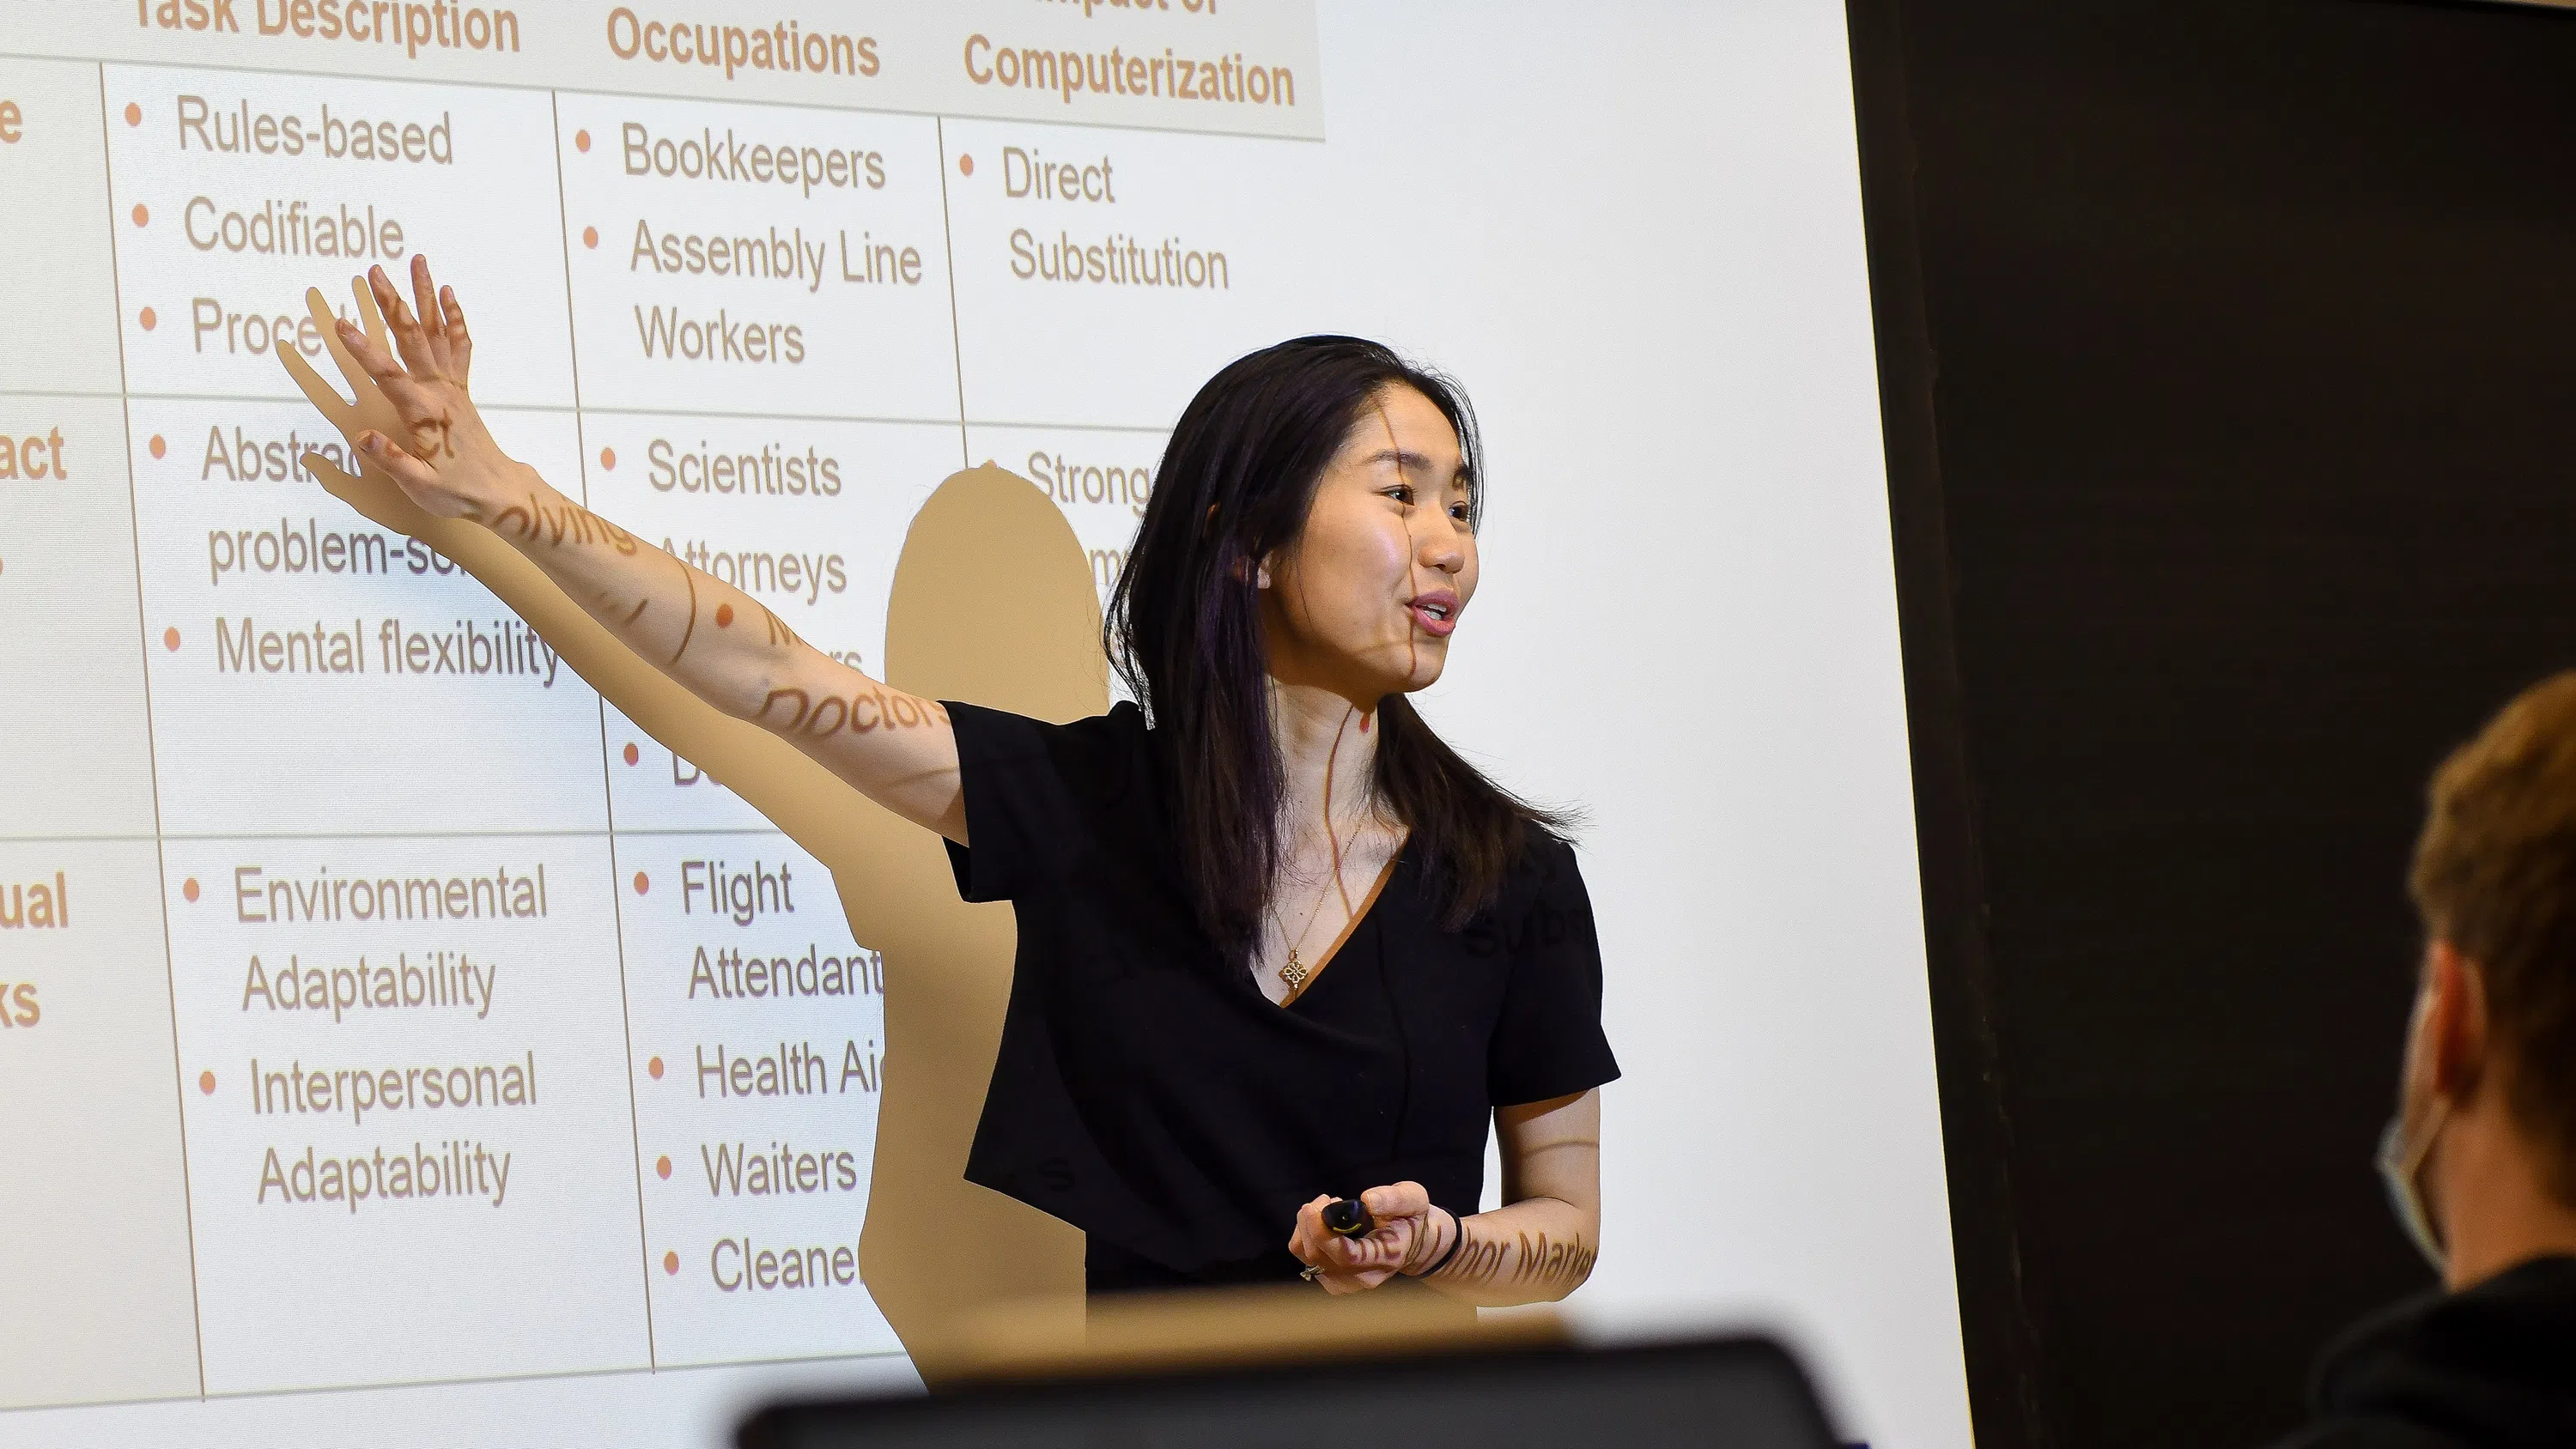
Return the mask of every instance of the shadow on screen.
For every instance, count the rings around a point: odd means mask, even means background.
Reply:
[[[836,1449],[840,1446],[1170,1446],[1310,1446],[1320,1443],[1401,1442],[1487,1446],[1727,1446],[1731,1449],[1831,1449],[1835,1443],[1805,1372],[1783,1348],[1767,1339],[1729,1339],[1593,1350],[1556,1346],[1383,1360],[978,1386],[938,1395],[796,1403],[762,1410],[736,1436],[743,1449]]]

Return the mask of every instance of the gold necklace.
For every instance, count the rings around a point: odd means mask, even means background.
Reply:
[[[1357,835],[1366,822],[1369,812],[1363,811],[1355,821],[1347,841],[1334,848],[1332,856],[1333,876],[1319,892],[1299,933],[1288,942],[1288,954],[1276,973],[1292,997],[1313,970],[1301,960],[1300,949],[1328,895],[1341,885],[1343,855],[1355,846]],[[1284,940],[1288,934],[1273,902],[1265,903]],[[1328,847],[1335,846],[1326,814]]]
[[[1276,973],[1286,988],[1281,1004],[1294,996],[1313,970],[1301,960],[1300,949],[1329,891],[1342,889],[1342,856],[1355,845],[1357,834],[1373,812],[1365,807],[1355,820],[1346,844],[1336,844],[1331,829],[1332,782],[1342,736],[1351,718],[1358,713],[1355,707],[1347,711],[1326,758],[1322,799],[1322,811],[1327,845],[1331,852],[1332,876],[1325,890],[1320,890],[1297,937],[1288,940],[1284,922],[1276,910],[1275,898],[1264,903],[1288,948],[1286,958]],[[1368,716],[1359,714],[1362,732],[1366,733]],[[1347,911],[1348,897],[1345,889],[1342,894]]]

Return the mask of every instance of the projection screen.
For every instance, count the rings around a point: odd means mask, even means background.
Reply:
[[[1564,1312],[1600,1336],[1765,1326],[1810,1357],[1848,1436],[1890,1446],[1970,1443],[1934,1077],[1846,39],[1840,5],[1814,0],[1576,6],[1327,0],[961,0],[773,6],[354,0],[14,0],[0,21],[0,1153],[0,1437],[14,1444],[671,1444],[707,1442],[767,1393],[918,1382],[856,1269],[887,1043],[880,944],[853,938],[822,864],[619,712],[445,556],[338,503],[295,467],[343,442],[281,370],[281,349],[327,363],[306,288],[348,311],[351,274],[428,253],[475,319],[477,396],[504,444],[589,507],[749,591],[827,652],[880,667],[894,563],[913,515],[946,476],[991,461],[1052,495],[1106,596],[1182,405],[1229,358],[1305,332],[1379,337],[1462,381],[1490,442],[1483,594],[1425,711],[1475,761],[1535,800],[1579,806],[1622,1080],[1605,1090],[1603,1252]]]

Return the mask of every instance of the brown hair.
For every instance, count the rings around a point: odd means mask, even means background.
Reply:
[[[2554,1195],[2576,1205],[2576,671],[2562,672],[2524,691],[2437,769],[2430,784],[2427,819],[2416,849],[2409,887],[2427,931],[2477,964],[2484,979],[2491,1033],[2507,1060],[2511,1111],[2518,1122],[2551,1151]]]

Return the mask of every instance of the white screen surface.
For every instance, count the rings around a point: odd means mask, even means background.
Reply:
[[[870,1147],[866,1065],[882,1020],[821,869],[547,663],[482,591],[421,561],[282,467],[288,441],[330,437],[258,340],[349,265],[253,241],[250,217],[328,214],[339,237],[430,254],[474,311],[478,394],[507,445],[617,521],[803,584],[762,595],[808,639],[876,664],[894,555],[911,512],[948,471],[990,458],[1051,486],[1106,577],[1172,417],[1225,359],[1302,331],[1376,335],[1459,376],[1491,444],[1483,589],[1429,714],[1509,785],[1591,811],[1582,851],[1608,964],[1607,1028],[1627,1075],[1605,1092],[1605,1253],[1569,1310],[1608,1334],[1750,1323],[1782,1329],[1815,1363],[1850,1435],[1886,1445],[1969,1442],[1934,1086],[1847,58],[1839,6],[1252,5],[1152,14],[1051,3],[786,9],[760,22],[873,42],[874,76],[655,63],[640,43],[608,4],[518,6],[518,49],[325,39],[244,1],[166,13],[241,28],[165,31],[126,4],[14,3],[0,54],[0,517],[0,934],[10,1272],[0,1311],[0,1427],[10,1443],[697,1443],[765,1391],[909,1379],[863,1289],[748,1295],[717,1283],[722,1240],[856,1242]],[[1294,73],[1297,104],[1040,93],[973,80],[969,36],[1244,58]],[[520,1068],[522,1100],[390,1124],[256,1112],[249,1069],[330,1066]],[[268,1171],[392,1145],[468,1189],[436,1202],[342,1204],[257,1195]],[[720,1013],[684,991],[699,949],[843,960],[845,995]],[[725,135],[858,158],[819,187],[652,174],[652,140]],[[244,1001],[250,970],[356,964],[420,970],[419,1005],[295,1015]],[[1040,239],[1173,241],[1182,287],[1089,285],[1014,276],[1013,232]],[[749,1205],[706,1189],[706,1151],[775,1141],[856,1164],[851,1190]],[[338,880],[456,881],[466,911],[393,931],[352,917],[263,922],[281,880],[319,904]],[[832,458],[841,491],[764,509],[676,486],[682,456]],[[800,256],[784,278],[658,274],[636,257],[637,225],[685,237],[776,231]],[[792,1054],[791,1042],[830,1057],[828,1097],[704,1101],[683,1085],[709,1053]],[[715,319],[798,329],[801,363],[648,356],[653,326]],[[325,131],[330,118],[393,123],[394,161],[258,150],[262,116]],[[1015,197],[1017,154],[1097,168],[1116,201]],[[771,909],[738,926],[692,883],[785,870]],[[281,664],[362,652],[368,674],[267,666]]]

